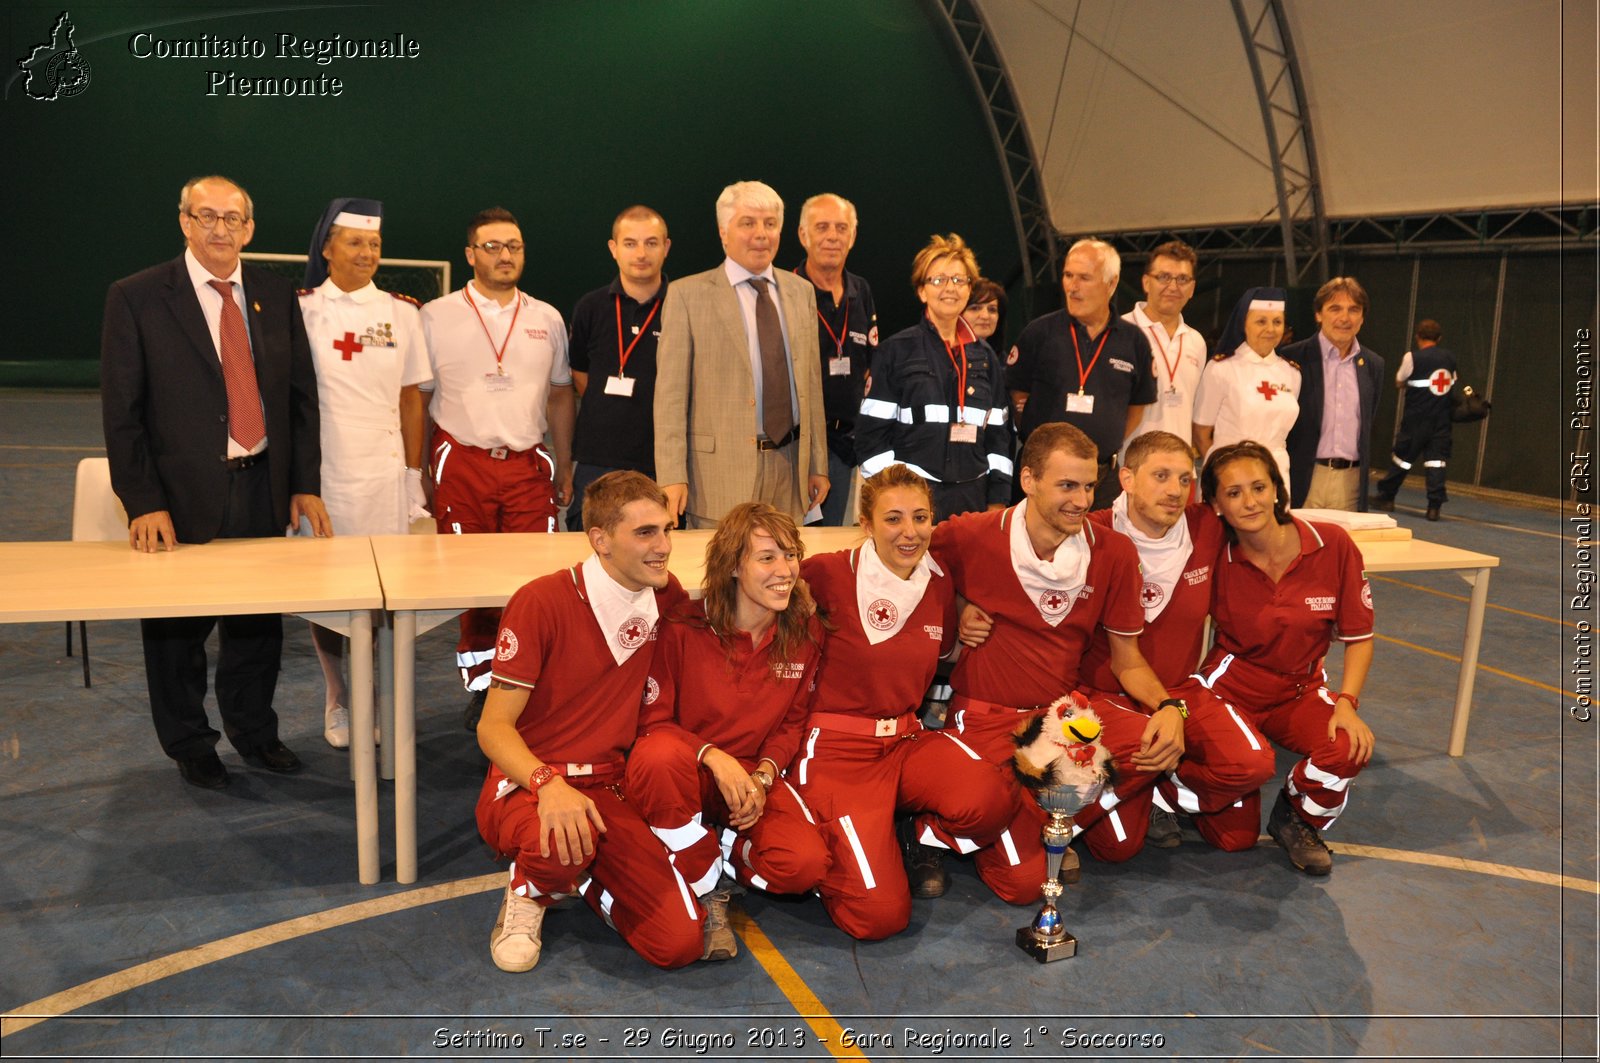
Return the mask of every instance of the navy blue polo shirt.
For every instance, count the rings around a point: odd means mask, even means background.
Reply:
[[[863,395],[865,377],[878,341],[877,317],[870,287],[863,278],[846,270],[844,274],[844,299],[837,304],[830,291],[816,287],[819,345],[827,437],[830,449],[847,464],[854,464],[854,426]],[[829,368],[841,354],[849,360],[849,374],[837,375]],[[809,280],[802,263],[793,270],[796,274]]]
[[[655,294],[643,303],[633,300],[622,288],[620,278],[579,298],[571,315],[569,355],[572,370],[590,375],[579,407],[573,442],[574,460],[586,464],[639,471],[654,477],[653,397],[656,378],[656,355],[661,326],[661,303],[668,287],[665,274]],[[632,397],[606,394],[606,380],[619,374],[621,350],[631,346],[624,375],[635,380]],[[619,349],[618,324],[619,312],[622,334]]]
[[[1036,319],[1027,326],[1007,355],[1006,384],[1008,391],[1029,393],[1026,404],[1017,421],[1019,438],[1024,441],[1041,424],[1065,421],[1083,430],[1095,443],[1102,461],[1112,458],[1123,443],[1128,408],[1156,402],[1157,391],[1149,342],[1139,328],[1113,313],[1104,333],[1091,339],[1086,328],[1062,309]],[[1094,396],[1093,413],[1067,412],[1067,396],[1080,390],[1079,359],[1087,372],[1080,383],[1084,393]],[[1072,334],[1077,338],[1076,357]]]

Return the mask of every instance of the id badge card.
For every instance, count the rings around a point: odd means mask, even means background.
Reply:
[[[957,423],[950,426],[949,441],[955,443],[976,444],[978,440],[978,432],[979,426],[975,424]]]
[[[1066,412],[1072,413],[1093,414],[1095,395],[1080,393],[1069,393],[1066,402]]]
[[[633,397],[636,378],[628,378],[624,376],[608,376],[604,388],[604,394],[609,395],[627,397]]]
[[[1182,406],[1183,394],[1175,389],[1169,389],[1162,394],[1162,405],[1165,407],[1174,408]]]
[[[848,355],[828,359],[828,371],[830,377],[848,377],[851,372],[851,359]]]
[[[488,392],[509,392],[514,390],[514,379],[512,375],[498,373],[485,374],[485,387]]]

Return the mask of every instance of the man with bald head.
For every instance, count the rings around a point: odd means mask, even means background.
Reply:
[[[1032,321],[1007,355],[1007,382],[1017,414],[1018,433],[1023,443],[1035,428],[1054,421],[1074,424],[1094,441],[1099,457],[1093,509],[1107,508],[1121,491],[1117,477],[1112,474],[1115,456],[1157,398],[1150,345],[1138,326],[1113,315],[1110,304],[1120,278],[1121,259],[1117,251],[1103,240],[1083,239],[1070,246],[1061,274],[1066,307]]]
[[[716,202],[717,226],[726,257],[720,266],[670,283],[663,308],[654,403],[656,476],[681,527],[710,528],[733,506],[744,501],[765,501],[799,521],[807,511],[822,504],[830,490],[816,321],[817,305],[813,285],[792,273],[773,269],[783,222],[783,201],[771,187],[756,180],[727,185]]]
[[[187,245],[182,256],[113,283],[108,293],[103,324],[101,373],[103,422],[113,487],[130,518],[130,545],[149,553],[213,539],[280,536],[303,517],[317,536],[333,534],[320,494],[320,423],[316,377],[299,306],[291,282],[239,261],[256,228],[251,198],[238,184],[210,175],[187,182],[180,193],[178,221]],[[248,762],[277,773],[298,773],[302,763],[280,740],[273,698],[281,657],[282,617],[274,615],[145,619],[141,625],[152,716],[163,749],[190,785],[217,790],[229,784],[203,704],[207,684],[205,644],[212,627],[220,628],[215,693],[227,738]]]

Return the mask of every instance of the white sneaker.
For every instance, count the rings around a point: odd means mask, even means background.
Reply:
[[[517,895],[508,884],[498,918],[491,936],[491,955],[494,963],[501,970],[514,973],[529,971],[537,964],[542,950],[541,932],[545,909],[535,900]]]
[[[337,749],[347,749],[350,743],[349,730],[349,711],[344,705],[335,705],[325,709],[325,723],[324,736],[329,745]]]

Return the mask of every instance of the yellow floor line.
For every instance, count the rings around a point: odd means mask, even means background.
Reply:
[[[122,970],[41,999],[0,1015],[0,1038],[18,1033],[42,1022],[161,979],[291,939],[407,909],[504,888],[507,875],[502,871],[373,899],[299,917],[213,941]]]
[[[738,907],[731,907],[728,920],[754,958],[758,961],[833,1057],[843,1059],[868,1059],[859,1049],[843,1046],[843,1028],[830,1015],[820,1000],[754,921]]]
[[[1486,672],[1505,678],[1530,685],[1574,699],[1576,694],[1552,685],[1484,664],[1480,661],[1477,667],[1479,671]],[[1374,636],[1378,639],[1457,663],[1461,662],[1460,656],[1433,649],[1391,636],[1381,635]]]
[[[1437,854],[1421,853],[1360,844],[1329,841],[1328,846],[1332,851],[1342,854],[1436,867],[1507,878],[1596,894],[1600,894],[1600,883],[1575,877],[1500,864]]]
[[[1387,583],[1470,604],[1470,597],[1449,592],[1385,576],[1370,576],[1371,580]],[[1558,618],[1505,606],[1486,601],[1486,608],[1497,610],[1528,618],[1559,624],[1565,626],[1576,628],[1576,623]]]

